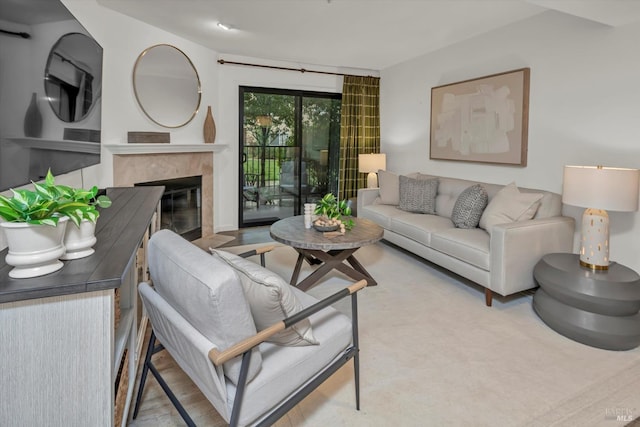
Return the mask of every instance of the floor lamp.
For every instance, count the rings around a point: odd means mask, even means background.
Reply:
[[[378,170],[386,170],[386,154],[380,153],[373,153],[371,154],[359,154],[358,163],[358,169],[360,173],[368,173],[367,182],[367,188],[373,188],[378,187],[377,176]]]
[[[640,171],[636,169],[614,168],[598,166],[564,166],[562,202],[566,204],[587,208],[584,212],[582,219],[580,250],[580,264],[594,270],[608,270],[609,262],[609,218],[606,210],[629,212],[638,210],[638,198]]]

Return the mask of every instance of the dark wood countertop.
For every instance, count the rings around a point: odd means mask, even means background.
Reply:
[[[56,272],[38,277],[26,279],[12,279],[8,274],[13,267],[5,263],[6,249],[0,252],[0,303],[112,289],[119,287],[127,270],[128,265],[141,242],[164,191],[164,187],[142,187],[110,188],[106,190],[113,203],[111,207],[100,210],[100,216],[97,222],[96,231],[97,242],[94,246],[95,253],[85,258],[64,262],[64,267]]]

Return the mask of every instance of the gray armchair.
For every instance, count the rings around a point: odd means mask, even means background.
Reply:
[[[292,293],[302,306],[302,310],[257,331],[257,311],[262,310],[244,288],[247,270],[251,270],[265,282],[272,283],[274,274],[251,261],[239,258],[246,263],[239,269],[233,268],[234,255],[214,256],[208,254],[169,230],[161,230],[153,235],[149,243],[149,266],[153,287],[147,283],[140,284],[139,291],[152,325],[152,333],[144,365],[133,417],[137,416],[139,406],[144,403],[144,386],[149,369],[188,425],[195,425],[153,364],[152,355],[165,349],[203,393],[224,420],[232,425],[271,425],[347,362],[353,359],[355,374],[356,408],[359,409],[359,381],[357,307],[357,292],[367,284],[361,281],[321,301],[293,287],[281,289]],[[271,342],[278,334],[289,333],[306,321],[317,343],[283,345]],[[348,295],[352,301],[352,319],[329,306]]]

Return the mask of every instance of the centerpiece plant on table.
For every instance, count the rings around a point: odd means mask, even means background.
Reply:
[[[97,196],[98,190],[96,186],[90,190],[80,190],[61,185],[56,185],[52,174],[49,170],[43,183],[32,183],[35,189],[11,189],[12,197],[0,195],[0,217],[4,219],[0,226],[4,231],[9,249],[5,261],[15,267],[8,275],[14,278],[36,277],[56,271],[64,265],[59,261],[67,251],[64,243],[66,230],[81,229],[83,222],[91,224],[92,246],[95,242],[93,232],[99,213],[96,207],[108,207],[112,203],[107,196]],[[68,220],[73,223],[74,227],[67,227]]]
[[[319,216],[313,224],[322,227],[327,227],[336,226],[343,233],[347,230],[351,230],[355,224],[354,220],[350,218],[352,210],[347,200],[340,200],[332,193],[327,193],[321,200],[317,202],[316,207],[315,214]]]

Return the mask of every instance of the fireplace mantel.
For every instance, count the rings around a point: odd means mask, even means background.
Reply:
[[[115,186],[132,186],[138,183],[166,180],[194,176],[202,176],[202,236],[206,237],[213,234],[213,205],[214,201],[213,180],[213,153],[226,149],[227,145],[209,144],[137,144],[118,144],[115,149],[121,149],[125,151],[113,151],[113,176]],[[109,149],[115,145],[110,145]]]
[[[224,144],[164,144],[142,143],[132,143],[130,144],[102,144],[113,154],[123,155],[134,154],[152,154],[175,153],[219,152],[224,150],[229,147]]]

